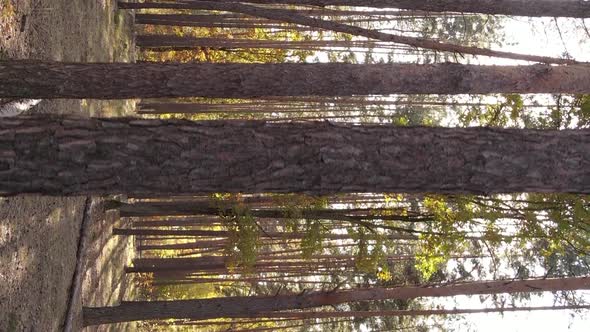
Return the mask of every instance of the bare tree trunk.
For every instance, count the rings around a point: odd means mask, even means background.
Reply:
[[[561,66],[535,65],[531,66],[486,66],[451,64],[424,65],[406,64],[378,64],[362,65],[335,63],[329,64],[244,64],[106,63],[77,64],[71,63],[9,61],[0,63],[0,98],[85,98],[108,99],[179,97],[255,98],[262,96],[332,96],[410,94],[476,94],[499,93],[590,93],[590,66],[579,65]]]
[[[0,194],[39,193],[54,195],[107,194],[120,193],[143,194],[198,194],[214,192],[279,192],[320,194],[355,192],[426,192],[483,194],[521,192],[553,192],[590,193],[590,130],[540,130],[473,128],[400,127],[386,125],[353,125],[318,122],[310,123],[267,123],[255,121],[219,121],[153,120],[122,118],[96,119],[44,117],[12,118],[0,121]]]
[[[520,16],[543,17],[565,17],[586,18],[590,17],[590,3],[584,1],[574,0],[249,0],[246,2],[265,4],[285,4],[323,6],[342,6],[361,7],[384,8],[396,8],[410,10],[419,10],[429,12],[458,12]],[[216,0],[220,2],[231,2],[235,0]]]
[[[347,317],[365,318],[368,317],[393,317],[400,316],[413,317],[420,316],[443,315],[473,314],[482,313],[496,313],[530,311],[574,310],[583,309],[590,309],[590,305],[566,305],[564,306],[519,307],[492,308],[470,309],[442,309],[420,310],[398,310],[354,311],[339,311],[287,312],[271,312],[263,313],[258,317],[272,318],[279,317],[284,318],[307,319]]]
[[[152,235],[163,236],[174,236],[178,235],[185,236],[225,237],[228,237],[229,233],[227,231],[205,230],[171,230],[149,229],[129,229],[113,228],[113,235],[124,235],[131,236],[129,235],[144,236]],[[305,237],[305,233],[281,232],[266,232],[259,235],[262,237],[269,238],[292,239],[300,239]],[[329,239],[352,239],[351,235],[345,234],[325,234],[322,238]],[[394,239],[416,239],[416,237],[403,234],[395,234],[393,235],[384,235],[383,238]],[[366,236],[371,237],[371,234]]]
[[[122,302],[119,306],[111,307],[83,308],[84,326],[148,319],[156,319],[185,318],[198,320],[228,317],[255,317],[265,312],[302,309],[341,304],[349,302],[395,299],[411,299],[419,297],[431,297],[507,293],[552,291],[590,289],[590,277],[575,277],[574,278],[501,281],[486,281],[434,287],[413,287],[357,289],[345,291],[321,292],[315,292],[299,295],[232,297],[192,300],[140,302]]]
[[[286,209],[276,208],[268,209],[250,209],[248,212],[251,216],[259,218],[284,219],[319,219],[345,221],[358,221],[375,219],[414,222],[420,222],[432,220],[434,216],[430,214],[417,214],[409,213],[403,209],[387,208],[361,208],[339,209],[300,209],[295,216],[290,215]],[[212,202],[193,202],[189,201],[171,202],[145,202],[130,204],[114,201],[109,201],[106,207],[119,209],[120,216],[127,217],[168,216],[209,215],[214,215],[218,216],[228,212],[232,206],[231,204],[224,208]]]
[[[151,227],[174,226],[204,226],[209,227],[213,225],[221,225],[224,223],[221,219],[213,217],[209,220],[176,219],[172,220],[147,221],[134,221],[133,224],[134,227]]]
[[[184,243],[178,243],[156,244],[144,244],[139,246],[137,250],[170,250],[193,249],[202,249],[211,248],[215,247],[224,248],[227,243],[227,240],[211,240],[207,241],[199,241]]]
[[[329,50],[337,48],[341,49],[358,48],[392,48],[385,43],[372,41],[368,40],[360,41],[353,40],[349,41],[327,40],[300,41],[280,40],[264,40],[242,39],[220,38],[199,38],[183,36],[155,34],[136,35],[136,43],[140,48],[159,51],[195,49],[203,47],[218,49],[280,49],[307,50]],[[404,51],[412,49],[404,47]]]

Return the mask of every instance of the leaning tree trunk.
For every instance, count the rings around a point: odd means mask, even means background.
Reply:
[[[37,193],[57,195],[111,194],[116,193],[141,194],[195,194],[223,192],[304,192],[314,194],[357,192],[423,192],[484,194],[522,192],[553,192],[590,193],[590,130],[525,130],[521,129],[400,127],[388,125],[352,125],[324,123],[268,123],[256,121],[222,121],[152,120],[123,118],[95,119],[41,117],[24,117],[0,120],[0,194]]]
[[[253,3],[272,4],[285,4],[323,6],[342,6],[361,7],[384,8],[395,8],[411,10],[418,10],[434,12],[456,12],[490,14],[495,14],[517,16],[546,17],[565,17],[586,18],[590,17],[590,3],[578,0],[248,0],[247,2]],[[236,0],[216,0],[220,2],[231,2]]]
[[[184,318],[198,320],[221,318],[242,318],[257,317],[263,312],[302,309],[340,304],[350,302],[395,299],[411,299],[421,297],[432,297],[505,293],[553,291],[585,289],[590,289],[590,277],[573,277],[575,278],[477,282],[435,287],[368,288],[343,291],[319,292],[298,295],[231,297],[194,300],[139,302],[122,302],[119,306],[111,307],[83,308],[84,326],[139,320],[156,319]]]
[[[87,98],[110,99],[174,97],[192,97],[255,98],[263,96],[331,96],[413,94],[476,94],[499,93],[590,93],[590,66],[579,65],[561,66],[536,65],[528,66],[486,66],[451,64],[422,65],[410,64],[369,64],[365,65],[345,64],[237,64],[103,63],[85,64],[44,62],[0,61],[0,98]]]

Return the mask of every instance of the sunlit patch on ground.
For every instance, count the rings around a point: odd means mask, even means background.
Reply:
[[[0,251],[0,312],[8,314],[0,316],[0,331],[13,331],[29,330],[36,326],[44,326],[49,331],[59,330],[67,303],[68,291],[75,264],[80,215],[80,198],[47,198],[35,196],[18,196],[0,200],[0,229],[2,233]]]
[[[77,256],[78,241],[85,197],[64,198],[31,196],[18,196],[0,199],[0,331],[60,331],[65,318]],[[116,11],[115,0],[92,0],[82,1],[60,0],[0,0],[0,60],[13,59],[30,59],[84,62],[133,62],[135,48],[131,39],[131,13]],[[106,230],[104,235],[111,241],[94,242],[96,246],[91,249],[100,254],[91,256],[95,259],[121,259],[116,268],[107,266],[103,261],[90,264],[97,278],[92,281],[88,304],[116,303],[132,288],[126,284],[121,271],[127,262],[128,242],[124,238],[120,243]],[[114,116],[130,114],[135,107],[135,101],[55,100],[45,100],[31,110],[28,114],[74,114],[80,116]],[[76,310],[81,311],[82,299],[78,299]]]

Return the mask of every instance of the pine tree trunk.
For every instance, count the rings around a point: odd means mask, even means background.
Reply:
[[[578,0],[248,0],[247,2],[253,3],[274,4],[286,4],[323,6],[342,6],[361,7],[384,8],[395,8],[411,10],[419,10],[433,12],[457,12],[506,15],[517,16],[546,17],[565,17],[586,18],[590,17],[590,3]],[[220,2],[231,2],[234,0],[216,0]]]
[[[172,250],[191,249],[195,249],[212,248],[216,247],[223,248],[227,245],[227,240],[214,240],[204,241],[200,240],[195,242],[183,243],[155,244],[142,244],[138,246],[138,250]]]
[[[184,14],[148,14],[136,13],[134,24],[153,24],[172,25],[167,22],[175,22],[200,23],[207,22],[211,23],[215,22],[220,23],[229,20],[242,19],[246,16],[239,14],[194,14],[190,15]]]
[[[161,220],[143,221],[133,221],[133,227],[160,227],[164,226],[168,227],[199,226],[206,226],[204,227],[218,226],[223,224],[223,221],[219,218],[212,217],[209,220],[205,219],[200,220],[188,219]]]
[[[296,216],[291,216],[286,209],[269,208],[271,209],[252,209],[248,211],[249,215],[258,218],[286,219],[290,218],[301,219],[317,219],[347,221],[358,221],[376,219],[414,222],[431,221],[435,216],[427,214],[410,215],[405,211],[399,209],[363,208],[339,209],[302,209],[298,211]],[[225,209],[211,202],[179,201],[177,202],[144,202],[129,204],[115,201],[111,201],[106,204],[110,208],[118,208],[121,217],[177,216],[204,215],[214,215],[219,216],[230,209],[231,205],[225,208]],[[385,215],[378,215],[381,213]]]
[[[140,302],[122,302],[119,306],[111,307],[83,308],[84,326],[139,320],[154,319],[186,318],[196,320],[219,318],[256,317],[263,312],[312,308],[328,305],[335,305],[350,302],[395,299],[411,299],[419,297],[433,297],[505,293],[553,291],[567,290],[590,289],[590,277],[573,277],[575,278],[476,282],[445,286],[433,287],[413,287],[357,289],[346,291],[324,292],[316,292],[299,295],[232,297],[192,300]]]
[[[590,193],[590,130],[521,130],[482,128],[464,128],[400,127],[385,125],[354,125],[323,123],[267,123],[255,121],[220,121],[152,120],[123,118],[93,119],[41,117],[24,117],[0,120],[0,193],[6,195],[22,193],[37,193],[53,195],[122,194],[198,194],[216,192],[303,192],[314,194],[357,192],[422,192],[486,194],[520,192],[553,192]]]
[[[134,259],[133,263],[134,267],[125,267],[126,273],[149,272],[183,272],[187,273],[191,272],[212,271],[224,271],[224,274],[232,271],[226,267],[225,258],[220,256],[215,257],[205,256],[206,257],[188,258],[158,258],[154,259],[146,258]],[[259,269],[273,269],[277,271],[287,268],[293,268],[301,270],[315,271],[322,269],[329,271],[345,267],[349,268],[354,265],[354,261],[346,262],[340,262],[322,261],[313,263],[298,261],[283,261],[279,262],[267,261],[258,261],[250,268]]]
[[[105,63],[81,64],[70,63],[10,61],[0,63],[0,98],[85,98],[110,99],[176,97],[191,97],[253,98],[263,96],[332,96],[410,94],[476,94],[499,93],[590,93],[590,66],[577,65],[553,67],[544,65],[522,66],[486,66],[451,64],[424,65],[404,64],[374,64],[366,65],[344,64],[243,64]]]
[[[419,310],[385,310],[363,311],[330,311],[274,312],[270,312],[262,314],[258,317],[272,318],[270,317],[281,317],[299,319],[319,319],[326,318],[349,317],[361,318],[374,317],[395,317],[402,316],[409,317],[443,315],[475,314],[482,313],[497,313],[531,311],[575,310],[586,309],[590,309],[590,305],[567,305],[563,306],[520,307],[491,308],[471,309],[441,309]]]
[[[136,35],[136,45],[144,49],[159,51],[176,50],[197,49],[203,47],[226,50],[231,49],[283,49],[306,50],[326,50],[338,48],[350,48],[354,47],[365,48],[375,48],[379,47],[388,48],[386,43],[371,41],[339,41],[335,40],[323,41],[314,41],[264,40],[222,38],[199,38],[183,36],[155,34]]]
[[[204,230],[171,230],[149,229],[129,229],[113,228],[113,235],[142,236],[156,235],[159,236],[175,236],[179,235],[184,236],[222,237],[228,237],[230,234],[226,231]],[[306,233],[284,232],[267,232],[260,234],[260,237],[265,238],[294,239],[301,239],[306,237]],[[380,235],[384,238],[394,240],[409,240],[416,239],[416,237],[403,234],[393,234],[389,235]],[[353,237],[347,234],[324,234],[323,239],[352,239]],[[375,238],[375,236],[367,235],[367,238]]]

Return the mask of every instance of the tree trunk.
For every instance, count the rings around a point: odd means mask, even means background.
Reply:
[[[263,312],[268,312],[311,308],[350,302],[395,299],[411,299],[421,297],[433,297],[505,293],[554,291],[586,289],[590,289],[590,277],[573,277],[575,278],[476,282],[445,286],[429,287],[374,288],[327,292],[315,292],[299,295],[266,296],[232,297],[192,300],[140,302],[122,302],[119,306],[111,307],[83,308],[84,326],[139,320],[156,319],[184,318],[198,320],[220,318],[240,318],[256,317]]]
[[[240,14],[190,14],[192,15],[185,14],[147,14],[137,13],[134,18],[135,18],[134,24],[160,24],[151,22],[163,22],[162,24],[164,25],[168,22],[193,22],[197,23],[208,22],[216,22],[220,23],[228,20],[243,19],[247,17]]]
[[[122,118],[102,119],[59,118],[45,116],[7,119],[0,121],[0,194],[30,193],[57,195],[116,194],[193,194],[227,192],[279,192],[321,194],[355,192],[423,192],[484,194],[522,192],[551,192],[590,193],[590,130],[540,130],[473,128],[399,127],[388,125],[354,125],[323,123],[267,123],[255,121],[221,121],[153,120]]]
[[[87,98],[108,99],[181,97],[253,98],[263,96],[335,96],[407,94],[476,94],[499,93],[590,93],[590,66],[577,65],[553,67],[544,65],[522,66],[486,66],[451,64],[424,65],[406,64],[374,64],[366,65],[344,64],[239,64],[109,63],[77,64],[71,63],[9,61],[0,63],[0,98]]]
[[[252,209],[248,210],[249,215],[257,218],[286,219],[322,219],[327,220],[350,221],[375,220],[373,219],[415,222],[423,222],[430,221],[435,217],[430,214],[417,214],[409,213],[403,209],[389,208],[362,208],[340,209],[303,209],[298,210],[296,215],[291,216],[286,209],[276,208],[268,209]],[[232,205],[223,208],[211,202],[182,201],[176,202],[145,202],[130,204],[114,201],[109,201],[106,205],[110,208],[118,208],[121,217],[177,216],[206,215],[214,215],[219,216],[229,211]]]
[[[113,235],[124,235],[129,236],[133,235],[138,236],[147,236],[151,235],[164,236],[174,236],[178,235],[185,236],[222,237],[227,237],[230,235],[228,231],[204,230],[171,230],[149,229],[129,229],[113,228]],[[259,235],[264,238],[293,239],[301,239],[305,237],[306,233],[284,232],[265,232]],[[394,240],[409,240],[418,239],[415,236],[403,234],[391,234],[387,235],[382,235],[383,238]],[[352,236],[347,234],[325,234],[321,237],[325,239],[352,239]],[[375,235],[367,235],[368,238],[375,238]]]
[[[391,48],[386,43],[371,41],[347,41],[329,40],[325,41],[321,40],[305,41],[279,40],[263,40],[243,39],[221,38],[199,38],[183,36],[152,34],[136,35],[136,45],[144,49],[154,50],[158,51],[196,49],[203,47],[226,50],[231,49],[283,49],[306,50],[327,50],[357,48]]]
[[[148,272],[182,272],[223,271],[227,273],[232,270],[226,267],[225,257],[219,256],[214,257],[208,256],[204,257],[188,258],[158,258],[152,259],[146,258],[134,259],[134,267],[125,267],[125,272],[129,273]],[[354,261],[335,262],[321,261],[311,263],[302,261],[282,261],[278,262],[272,261],[258,261],[250,267],[256,270],[261,269],[272,269],[279,271],[288,268],[293,268],[301,270],[314,271],[321,269],[329,271],[334,271],[337,269],[354,267]]]
[[[302,15],[296,10],[277,9],[254,6],[233,2],[194,1],[189,3],[183,4],[183,9],[193,9],[225,11],[243,14],[278,21],[354,35],[421,48],[445,52],[478,55],[536,62],[562,64],[574,64],[576,61],[565,59],[530,55],[499,51],[482,48],[442,42],[436,40],[384,33],[377,30],[367,29],[359,27]],[[150,2],[129,4],[140,8],[149,8]],[[169,5],[177,5],[173,3]]]
[[[224,225],[224,222],[219,218],[214,217],[209,220],[176,219],[172,220],[165,220],[143,221],[133,221],[133,227],[160,227],[165,226],[169,227],[173,226],[177,227],[190,226],[203,226],[207,227]]]
[[[374,317],[395,317],[399,316],[414,317],[421,316],[444,315],[474,314],[483,313],[503,313],[507,312],[536,311],[571,310],[590,309],[590,305],[567,305],[563,306],[520,307],[491,308],[471,309],[438,309],[416,310],[402,310],[348,311],[320,311],[286,312],[271,312],[263,313],[258,317],[271,318],[275,317],[301,319],[319,319],[326,318],[349,317],[361,318]]]
[[[186,243],[178,243],[156,244],[143,244],[138,246],[138,250],[169,250],[192,249],[203,249],[216,247],[220,248],[224,248],[227,243],[227,240],[211,240],[207,241],[198,241]]]
[[[369,7],[376,8],[395,8],[411,10],[420,10],[430,12],[456,12],[490,14],[517,16],[546,17],[565,17],[586,18],[590,17],[590,3],[578,0],[248,0],[247,2],[253,3],[272,4],[292,4],[296,5],[331,6]],[[231,2],[235,0],[216,0],[222,2]]]

